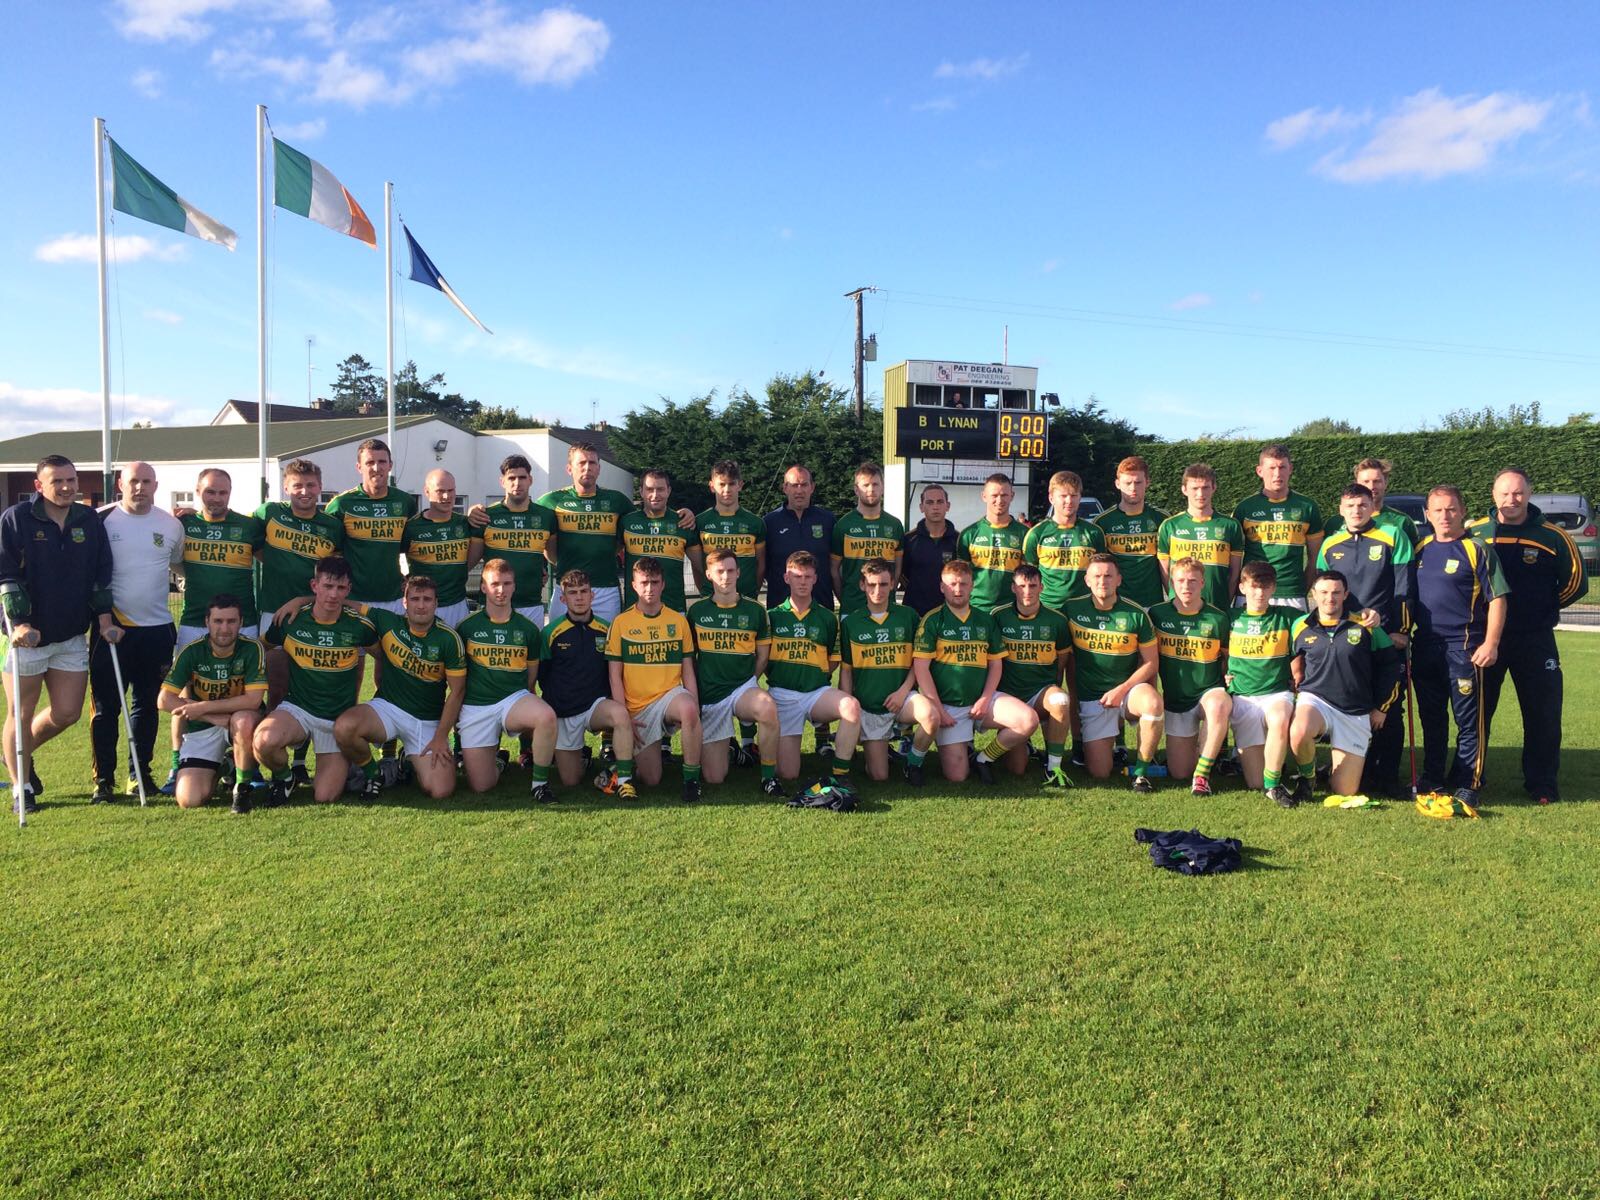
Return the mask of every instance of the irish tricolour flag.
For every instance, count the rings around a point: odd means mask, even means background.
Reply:
[[[276,205],[375,247],[377,243],[373,225],[351,193],[321,164],[274,137],[275,172],[274,197]]]
[[[234,249],[238,240],[235,232],[191,205],[133,159],[112,139],[108,138],[112,160],[113,182],[112,204],[114,208],[135,217],[205,240],[219,244],[230,250]]]

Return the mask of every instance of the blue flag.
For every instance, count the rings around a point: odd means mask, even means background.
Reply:
[[[468,308],[445,279],[402,221],[402,227],[408,243],[411,257],[410,278],[440,291],[470,320],[486,333],[492,333]]]

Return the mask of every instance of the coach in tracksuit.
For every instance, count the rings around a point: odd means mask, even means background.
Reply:
[[[1501,471],[1493,483],[1494,514],[1473,522],[1469,529],[1495,550],[1511,590],[1498,659],[1484,674],[1487,721],[1492,723],[1505,676],[1510,674],[1523,715],[1522,769],[1527,792],[1542,805],[1560,799],[1558,779],[1563,701],[1563,677],[1554,631],[1561,610],[1585,596],[1588,584],[1585,568],[1570,537],[1557,526],[1546,522],[1540,510],[1529,502],[1531,483],[1521,470],[1510,468]]]
[[[789,555],[802,550],[812,553],[824,564],[828,563],[835,515],[831,510],[810,503],[815,489],[812,471],[798,462],[786,469],[782,485],[786,500],[785,505],[766,514],[763,519],[766,528],[765,559],[766,607],[775,608],[788,598],[788,587],[784,574]],[[812,598],[815,605],[830,610],[833,606],[831,582],[827,572],[820,572]]]
[[[1484,671],[1496,662],[1506,617],[1508,588],[1497,555],[1465,529],[1465,502],[1458,487],[1440,484],[1428,493],[1426,515],[1433,532],[1420,540],[1416,550],[1414,607],[1416,626],[1412,641],[1412,670],[1424,746],[1424,764],[1418,792],[1433,792],[1447,786],[1465,803],[1475,808],[1482,783],[1488,718],[1483,701]],[[1453,711],[1457,731],[1456,754],[1446,767],[1450,731],[1446,708]]]

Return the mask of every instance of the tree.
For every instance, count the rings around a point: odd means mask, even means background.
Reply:
[[[357,415],[365,404],[381,411],[386,398],[383,378],[368,361],[358,354],[353,354],[338,364],[338,374],[329,396],[334,413],[350,416]]]
[[[549,424],[541,419],[527,416],[516,409],[506,406],[480,404],[471,422],[471,427],[478,430],[542,428]]]
[[[1542,425],[1540,401],[1534,400],[1525,405],[1511,403],[1503,413],[1488,405],[1480,410],[1462,408],[1449,411],[1440,416],[1437,428],[1449,431],[1491,431],[1535,427]]]
[[[1314,437],[1359,434],[1363,432],[1361,427],[1339,418],[1321,417],[1297,426],[1290,431],[1289,437]]]
[[[1043,512],[1048,505],[1047,488],[1049,476],[1059,470],[1073,470],[1083,479],[1085,494],[1097,497],[1109,507],[1115,495],[1115,467],[1122,458],[1139,453],[1139,447],[1155,441],[1155,435],[1142,433],[1128,420],[1113,417],[1092,393],[1082,405],[1058,408],[1051,415],[1048,469],[1034,474],[1036,482],[1029,507],[1030,515]]]

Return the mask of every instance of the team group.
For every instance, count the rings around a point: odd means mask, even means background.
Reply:
[[[1449,789],[1476,805],[1489,721],[1508,672],[1524,713],[1524,785],[1541,803],[1557,799],[1562,683],[1553,630],[1560,609],[1583,595],[1587,578],[1570,538],[1529,503],[1530,481],[1514,468],[1494,479],[1492,515],[1468,526],[1462,492],[1443,484],[1427,496],[1428,534],[1385,504],[1389,465],[1363,459],[1331,520],[1292,488],[1288,449],[1266,446],[1256,466],[1263,487],[1227,517],[1214,511],[1215,473],[1203,463],[1183,472],[1184,512],[1170,517],[1145,503],[1149,466],[1134,456],[1117,466],[1118,503],[1093,522],[1078,519],[1082,481],[1068,470],[1049,479],[1050,515],[1031,527],[1012,515],[1012,481],[997,473],[983,484],[984,518],[957,532],[943,487],[924,486],[914,530],[883,510],[883,469],[865,463],[854,472],[855,510],[839,516],[812,504],[812,472],[798,463],[784,474],[785,505],[762,519],[743,508],[738,464],[713,465],[709,510],[669,509],[672,480],[655,468],[642,473],[639,502],[600,485],[600,453],[581,443],[567,455],[571,485],[533,500],[529,460],[515,454],[501,463],[502,501],[458,514],[451,474],[429,472],[421,499],[390,484],[391,452],[375,438],[358,448],[361,483],[321,506],[321,469],[303,458],[283,467],[283,499],[237,514],[225,470],[201,472],[195,510],[156,508],[154,469],[134,462],[120,474],[120,501],[99,511],[78,503],[75,466],[57,455],[38,464],[35,496],[0,516],[0,592],[7,628],[5,756],[20,804],[34,809],[43,790],[30,754],[76,721],[90,686],[94,801],[113,800],[125,698],[133,767],[147,787],[161,711],[174,718],[170,795],[192,808],[230,782],[234,811],[246,811],[257,786],[276,804],[307,783],[318,801],[333,801],[353,778],[370,797],[386,786],[378,747],[432,797],[493,787],[509,759],[501,740],[516,735],[536,802],[580,782],[589,768],[588,732],[604,736],[598,789],[625,799],[662,780],[664,747],[679,733],[684,801],[737,766],[759,765],[760,792],[778,798],[800,774],[804,726],[812,724],[825,771],[789,803],[847,811],[857,803],[851,765],[859,743],[867,776],[921,783],[930,752],[948,781],[1029,770],[1031,737],[1043,728],[1045,789],[1069,788],[1068,762],[1109,778],[1132,724],[1131,788],[1149,793],[1163,737],[1167,774],[1203,796],[1230,734],[1246,783],[1286,807],[1311,797],[1318,740],[1330,743],[1332,793],[1398,793],[1405,695],[1413,683],[1425,739],[1420,790]],[[185,579],[177,628],[167,609],[169,570]],[[469,573],[481,566],[482,608],[468,610]],[[374,664],[374,696],[360,703],[366,660]],[[685,562],[702,598],[687,604]]]

